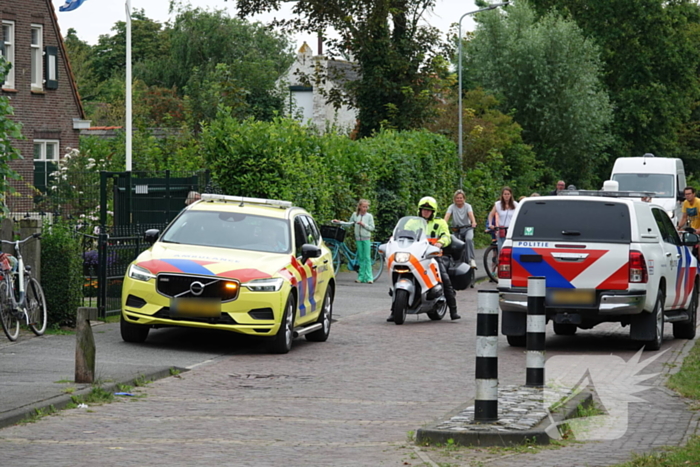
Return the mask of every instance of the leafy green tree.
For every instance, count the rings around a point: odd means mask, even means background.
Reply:
[[[574,21],[564,19],[556,13],[549,13],[538,20],[534,11],[526,1],[519,1],[505,13],[495,11],[485,13],[478,18],[479,23],[472,40],[467,45],[468,65],[465,67],[482,86],[500,96],[503,108],[512,111],[515,121],[523,127],[522,140],[531,145],[542,162],[576,185],[588,186],[597,181],[596,176],[599,166],[606,161],[605,151],[611,140],[608,128],[612,118],[612,108],[601,81],[601,67],[598,50],[594,43],[585,37]]]
[[[203,10],[173,2],[170,7],[178,12],[174,22],[166,28],[168,47],[167,53],[150,65],[143,75],[147,83],[175,89],[189,96],[188,108],[194,112],[190,117],[198,123],[203,119],[212,119],[220,104],[233,109],[236,116],[244,118],[250,116],[267,121],[282,111],[286,94],[277,82],[286,73],[293,61],[292,47],[287,36],[270,30],[259,23],[252,23],[236,18],[232,18],[223,10]]]
[[[21,123],[15,121],[10,117],[15,113],[7,96],[0,96],[0,193],[6,194],[15,192],[9,181],[13,179],[15,180],[20,178],[19,174],[9,166],[10,161],[23,158],[20,153],[13,145],[12,140],[24,139],[21,131]],[[5,76],[10,69],[11,65],[0,55],[0,76]],[[1,206],[2,213],[7,214],[8,210],[7,206],[3,199]]]
[[[132,62],[134,66],[134,75],[139,76],[138,71],[145,67],[144,63],[152,63],[168,52],[167,34],[162,31],[162,24],[146,17],[144,10],[137,10],[132,13]],[[117,21],[112,28],[114,35],[100,35],[97,44],[93,48],[93,56],[91,66],[97,80],[106,81],[114,75],[124,76],[126,67],[126,21]]]
[[[293,7],[295,18],[280,20],[275,23],[284,29],[316,33],[332,29],[341,37],[327,40],[330,56],[352,56],[357,64],[358,80],[347,82],[329,93],[328,99],[338,105],[346,102],[359,110],[359,137],[371,136],[383,126],[401,130],[421,127],[433,114],[433,105],[437,100],[431,89],[442,62],[435,60],[439,39],[438,30],[419,24],[424,12],[434,7],[436,0],[308,0],[295,3]],[[246,16],[277,9],[280,0],[237,0],[239,15]],[[313,78],[323,81],[338,77],[322,74]]]
[[[75,29],[69,28],[65,37],[64,42],[74,78],[79,92],[83,101],[91,101],[98,95],[100,81],[93,69],[93,48],[86,42],[78,38]]]
[[[700,44],[699,40],[700,8],[694,0],[531,0],[540,14],[545,15],[552,8],[557,8],[576,21],[586,35],[594,39],[600,45],[604,67],[604,80],[616,111],[612,129],[618,141],[611,149],[614,156],[638,156],[648,152],[666,156],[684,155],[678,138],[680,133],[690,145],[697,145],[694,124],[688,124],[692,110],[696,108],[699,95],[698,71],[700,63]]]

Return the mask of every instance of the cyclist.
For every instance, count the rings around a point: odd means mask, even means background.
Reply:
[[[454,194],[453,199],[454,203],[449,206],[444,218],[445,222],[451,223],[451,229],[458,238],[466,243],[465,256],[462,260],[469,263],[472,268],[476,268],[474,245],[473,239],[474,237],[474,229],[477,225],[471,205],[465,202],[466,196],[463,190],[459,189]]]
[[[433,197],[427,196],[421,199],[418,204],[418,216],[422,217],[427,221],[428,227],[428,237],[436,242],[433,244],[441,248],[449,246],[451,242],[451,236],[449,228],[446,222],[442,219],[434,218],[438,208],[436,200]],[[456,296],[455,290],[452,286],[446,267],[443,263],[443,257],[438,257],[437,262],[442,280],[445,295],[450,312],[450,316],[453,321],[461,318],[457,311]],[[393,322],[394,320],[392,313],[386,321]]]

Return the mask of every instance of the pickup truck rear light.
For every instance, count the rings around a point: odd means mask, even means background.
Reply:
[[[648,273],[644,256],[640,251],[631,250],[629,254],[629,283],[648,283]]]
[[[498,279],[511,279],[512,277],[511,267],[512,251],[511,247],[505,247],[501,249],[499,254],[498,269]]]

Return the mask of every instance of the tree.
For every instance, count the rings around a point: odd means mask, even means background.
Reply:
[[[180,95],[190,94],[191,108],[199,106],[199,110],[192,117],[198,119],[204,116],[209,119],[215,115],[219,104],[231,106],[231,100],[242,100],[247,110],[244,114],[236,114],[243,118],[253,116],[259,119],[268,120],[282,111],[286,94],[280,86],[279,80],[286,73],[294,59],[291,43],[286,35],[272,31],[260,24],[229,17],[225,11],[193,8],[172,2],[170,7],[178,12],[174,22],[166,28],[167,42],[167,53],[142,69],[142,75],[147,84],[177,89]],[[205,95],[207,100],[201,102],[193,102]]]
[[[132,13],[132,62],[134,66],[134,75],[139,76],[138,71],[144,67],[143,63],[153,63],[168,52],[167,35],[161,29],[161,24],[146,17],[144,10],[137,10]],[[98,81],[106,81],[114,75],[124,76],[126,67],[126,22],[118,20],[112,28],[114,35],[99,35],[98,42],[93,49],[92,69]]]
[[[366,137],[379,130],[382,126],[401,130],[420,127],[433,115],[435,96],[429,91],[436,76],[435,51],[438,45],[438,30],[418,24],[424,12],[434,7],[436,0],[307,0],[294,3],[293,11],[296,18],[275,21],[274,25],[280,26],[284,29],[316,33],[334,28],[340,38],[327,40],[329,56],[352,56],[356,61],[359,79],[331,92],[328,97],[336,106],[345,103],[356,107],[359,112],[359,137]],[[242,17],[277,9],[280,4],[279,0],[236,0],[239,13]],[[334,77],[322,75],[314,79],[325,80]]]
[[[590,39],[586,39],[577,24],[554,13],[547,14],[538,20],[527,2],[519,1],[505,13],[495,11],[485,13],[476,20],[480,22],[472,39],[467,46],[468,64],[466,68],[484,88],[501,96],[503,108],[513,112],[514,119],[523,127],[523,140],[532,146],[539,159],[575,184],[587,186],[596,181],[597,168],[607,159],[604,151],[610,143],[608,127],[612,117],[612,108],[601,81],[601,66],[597,48]]]
[[[700,63],[700,45],[699,41],[700,7],[693,0],[531,0],[540,14],[545,15],[552,8],[557,8],[574,19],[586,35],[594,39],[600,45],[604,67],[604,80],[616,111],[613,127],[618,143],[612,149],[614,156],[638,156],[648,152],[668,156],[683,155],[678,139],[679,133],[694,132],[693,125],[686,126],[699,95],[698,70]]]
[[[10,184],[9,179],[19,179],[20,177],[18,173],[10,167],[9,162],[18,159],[23,159],[20,153],[12,144],[12,139],[24,139],[21,131],[22,125],[10,118],[15,113],[7,96],[0,96],[0,192],[5,195],[16,192]],[[6,76],[10,69],[11,65],[0,55],[0,76]],[[9,212],[6,204],[4,198],[0,208],[5,215]]]

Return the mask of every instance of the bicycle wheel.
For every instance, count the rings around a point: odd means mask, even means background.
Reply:
[[[37,336],[41,336],[45,332],[47,324],[47,311],[45,297],[42,289],[38,281],[32,277],[27,281],[25,305],[29,319],[29,327]]]
[[[371,245],[370,252],[371,262],[373,281],[376,282],[381,275],[384,269],[384,257],[380,254],[378,250],[380,243],[378,242],[373,242]]]
[[[491,244],[485,251],[483,259],[484,268],[491,282],[498,282],[497,272],[498,264],[498,248],[496,244]]]
[[[19,321],[12,311],[10,291],[7,280],[2,280],[0,283],[0,318],[4,332],[10,341],[15,341],[19,334]]]
[[[340,267],[341,259],[340,246],[337,241],[328,239],[324,239],[326,244],[331,251],[334,270],[335,274],[338,274]]]

